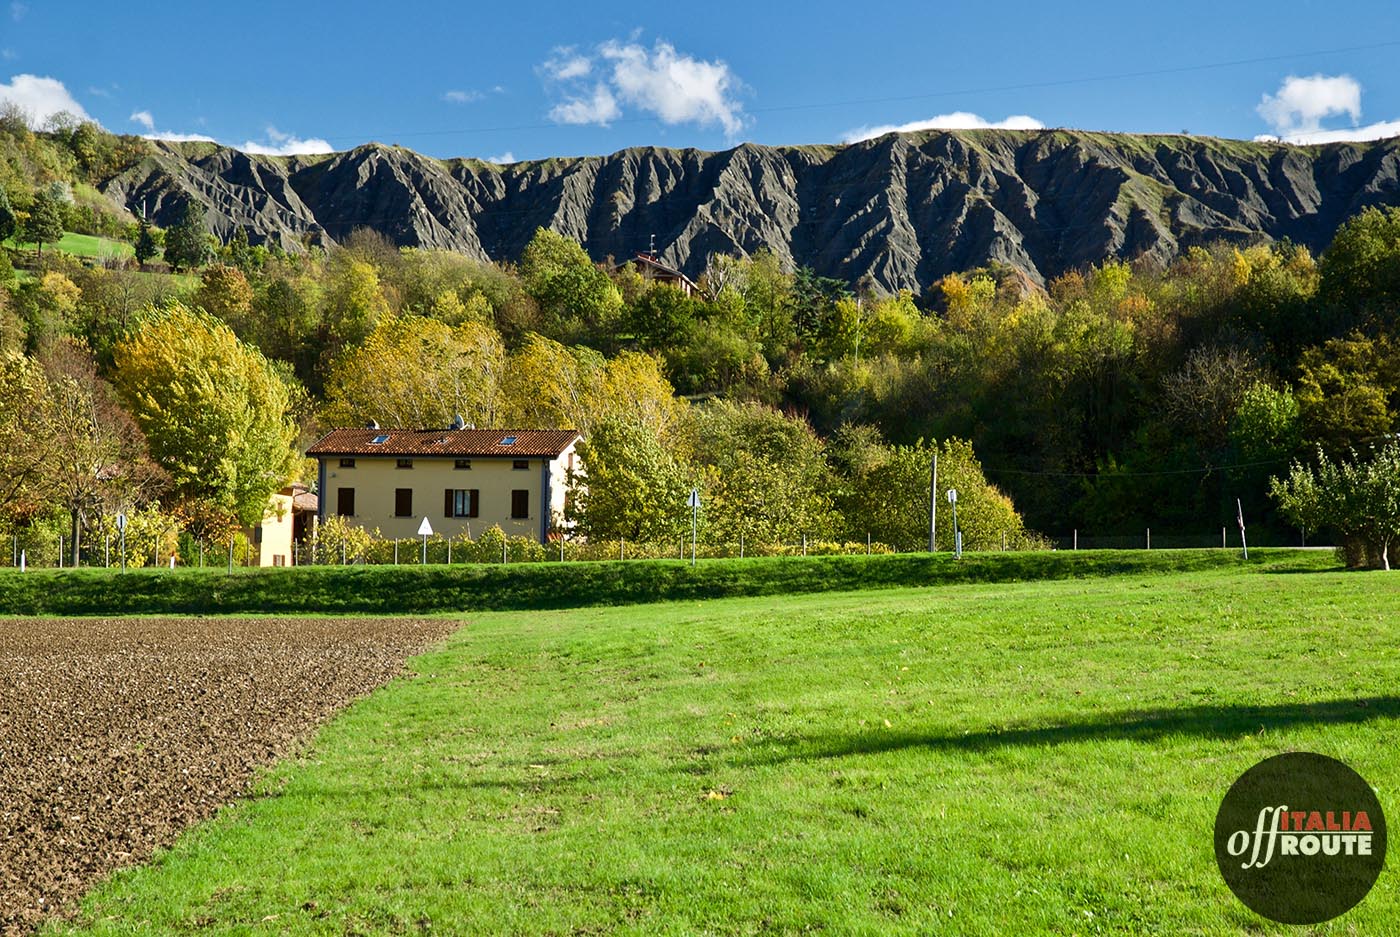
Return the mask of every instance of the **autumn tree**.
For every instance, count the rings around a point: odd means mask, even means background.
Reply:
[[[35,513],[51,492],[52,475],[62,454],[52,418],[53,409],[50,387],[42,368],[32,359],[13,352],[0,352],[0,513],[9,517],[23,517]]]
[[[288,418],[290,402],[288,389],[269,362],[256,350],[241,343],[230,329],[207,314],[177,303],[151,314],[133,335],[115,348],[114,384],[148,439],[152,456],[170,474],[176,494],[250,527],[260,521],[271,497],[294,474],[296,427]]]
[[[346,352],[333,364],[325,384],[326,403],[321,420],[332,425],[358,425],[371,418],[387,426],[427,428],[447,426],[457,413],[467,422],[486,426],[496,422],[505,352],[499,337],[489,325],[467,321],[453,328],[441,321],[420,316],[391,316],[381,319],[364,344]]]
[[[206,267],[201,275],[201,284],[192,297],[192,302],[225,323],[241,337],[246,337],[251,330],[251,320],[253,308],[253,291],[242,271],[236,267],[217,264]]]
[[[50,424],[62,456],[52,466],[51,483],[54,499],[70,516],[69,546],[74,566],[80,562],[83,534],[92,523],[110,509],[118,510],[148,502],[166,482],[165,473],[149,459],[145,438],[130,415],[120,405],[110,385],[98,376],[91,352],[80,343],[69,338],[47,350],[43,363],[50,385]]]

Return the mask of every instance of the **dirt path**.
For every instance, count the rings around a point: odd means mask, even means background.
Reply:
[[[70,910],[81,894],[114,868],[140,862],[244,791],[255,771],[284,753],[340,708],[402,672],[404,658],[445,637],[461,624],[445,620],[395,619],[0,619],[0,934],[25,934],[47,917]]]

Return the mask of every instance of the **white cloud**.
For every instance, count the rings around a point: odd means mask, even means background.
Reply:
[[[591,73],[593,65],[592,60],[587,56],[577,54],[573,46],[555,48],[550,58],[541,65],[539,70],[549,80],[559,82],[576,80],[586,77]]]
[[[472,103],[482,99],[486,96],[479,91],[473,90],[449,90],[442,95],[443,100],[449,103],[460,104]]]
[[[706,61],[678,52],[672,44],[658,40],[650,49],[633,39],[628,41],[612,40],[599,44],[591,55],[580,54],[572,47],[555,48],[553,55],[538,69],[549,83],[566,85],[565,99],[550,111],[550,118],[560,123],[604,125],[622,116],[624,105],[655,116],[665,124],[693,123],[702,126],[720,125],[729,137],[737,136],[748,120],[736,96],[744,85],[723,60]],[[590,86],[584,79],[602,71]]]
[[[1255,136],[1255,142],[1284,142],[1303,145],[1353,141],[1360,142],[1377,140],[1400,136],[1400,120],[1379,122],[1368,125],[1350,128],[1291,133],[1286,135],[1269,134]]]
[[[156,130],[153,116],[149,110],[143,110],[132,113],[129,118],[130,121],[138,123],[145,127],[148,133],[152,133]]]
[[[220,143],[215,138],[201,134],[193,134],[165,131],[157,131],[140,135],[145,139],[157,141],[180,143],[185,142],[195,142]]]
[[[612,83],[623,101],[655,114],[666,124],[695,123],[704,125],[720,124],[731,138],[745,126],[742,105],[731,96],[742,85],[723,61],[705,61],[681,54],[669,43],[657,41],[650,52],[639,44],[610,41],[600,46],[600,56],[612,64]]]
[[[1297,144],[1318,144],[1351,141],[1368,141],[1400,136],[1400,120],[1382,121],[1360,126],[1362,86],[1349,75],[1327,76],[1317,74],[1309,77],[1287,76],[1274,95],[1264,94],[1256,109],[1257,113],[1274,128],[1274,133],[1254,137],[1260,141],[1279,141]],[[1321,126],[1324,119],[1339,116],[1350,117],[1352,127],[1326,129]]]
[[[249,154],[279,156],[334,153],[333,147],[326,141],[318,138],[301,138],[293,134],[283,133],[272,125],[266,128],[267,142],[249,140],[232,147]],[[150,113],[143,111],[132,115],[131,119],[147,126],[149,131],[141,135],[145,139],[175,143],[190,142],[207,142],[224,146],[228,145],[207,134],[164,131],[154,131]]]
[[[1294,134],[1314,133],[1321,129],[1321,121],[1330,116],[1348,115],[1354,125],[1359,122],[1361,114],[1361,85],[1349,75],[1329,76],[1318,74],[1310,77],[1287,76],[1275,95],[1264,94],[1256,110],[1278,135],[1286,138]]]
[[[486,157],[485,161],[491,163],[499,165],[504,165],[518,162],[515,156],[512,152],[509,151],[495,156]]]
[[[621,110],[608,86],[600,82],[595,85],[591,93],[570,98],[551,109],[549,113],[550,118],[558,123],[571,124],[595,124],[606,126],[621,115]]]
[[[300,138],[295,135],[281,132],[275,126],[267,126],[266,132],[270,145],[250,140],[236,147],[246,153],[259,155],[280,156],[326,154],[334,152],[334,148],[326,140],[318,138]]]
[[[71,95],[61,81],[47,77],[41,77],[30,74],[14,75],[9,84],[0,84],[0,104],[11,104],[19,106],[27,115],[34,126],[42,126],[50,117],[62,112],[66,112],[81,120],[90,120],[89,115]]]
[[[1027,115],[1013,115],[999,121],[989,121],[976,114],[958,111],[898,125],[882,125],[862,127],[848,131],[842,138],[842,143],[853,143],[875,138],[893,132],[903,133],[934,129],[948,130],[959,129],[992,129],[1035,130],[1044,129],[1045,125],[1040,121]]]

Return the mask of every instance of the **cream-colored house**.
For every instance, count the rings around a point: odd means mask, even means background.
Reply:
[[[436,534],[477,536],[496,524],[508,535],[536,537],[543,543],[562,520],[569,471],[582,471],[574,450],[581,436],[576,430],[496,430],[478,429],[410,430],[369,428],[333,430],[307,450],[319,463],[319,517],[339,515],[367,530],[378,529],[382,537],[399,539],[415,537],[425,516]]]
[[[256,554],[255,565],[266,567],[294,565],[293,540],[294,518],[293,488],[287,487],[272,496],[261,523],[245,533]]]

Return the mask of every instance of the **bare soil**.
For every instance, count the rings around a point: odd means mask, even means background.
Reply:
[[[85,890],[117,867],[139,863],[246,790],[255,772],[292,749],[337,710],[403,672],[405,658],[440,640],[461,625],[447,620],[399,619],[0,619],[0,934],[26,934],[49,916],[71,912]]]

